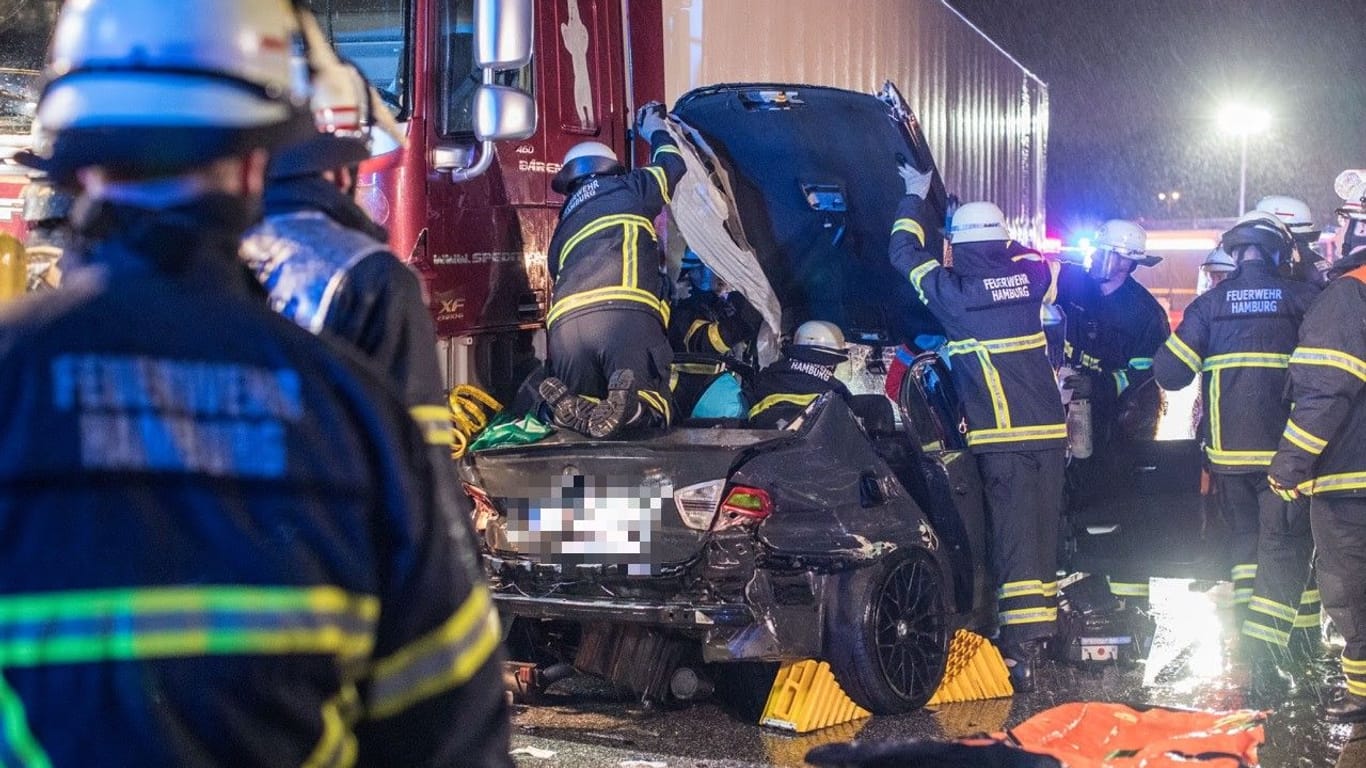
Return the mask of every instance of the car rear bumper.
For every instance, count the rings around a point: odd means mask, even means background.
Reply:
[[[749,606],[734,604],[710,605],[698,605],[686,602],[657,602],[653,601],[564,597],[533,597],[520,594],[499,593],[494,596],[500,611],[517,617],[579,621],[597,621],[664,626],[680,629],[711,629],[717,627],[742,627],[754,623],[755,618]]]

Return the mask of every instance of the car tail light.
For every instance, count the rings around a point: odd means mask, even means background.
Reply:
[[[494,505],[490,496],[482,489],[469,483],[463,483],[463,488],[473,503],[472,522],[476,531],[480,533],[484,532],[490,520],[499,516],[497,509]]]
[[[696,530],[705,531],[710,527],[720,504],[726,481],[722,479],[692,485],[675,491],[673,497],[680,517],[686,527]]]
[[[773,503],[769,494],[761,489],[743,486],[734,486],[722,504],[715,529],[720,530],[747,522],[764,520],[770,516],[773,510]]]

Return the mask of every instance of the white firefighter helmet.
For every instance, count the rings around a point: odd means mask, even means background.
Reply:
[[[793,345],[811,347],[826,352],[843,355],[847,353],[845,339],[841,329],[836,324],[826,321],[813,320],[802,323],[793,335]]]
[[[1201,266],[1205,271],[1213,273],[1225,273],[1234,271],[1237,266],[1233,257],[1220,247],[1215,247],[1206,257]]]
[[[310,105],[316,133],[312,137],[274,153],[271,159],[270,176],[277,179],[319,173],[335,168],[357,164],[371,156],[372,152],[384,153],[404,145],[404,137],[391,114],[358,67],[338,57],[310,11],[300,10],[300,23],[307,50],[297,52],[295,66],[312,71]]]
[[[949,229],[950,243],[955,245],[966,243],[1009,240],[1010,236],[1006,226],[1004,214],[998,206],[991,202],[977,201],[963,204],[954,212]]]
[[[1245,214],[1227,231],[1220,236],[1220,248],[1234,257],[1235,261],[1240,262],[1245,258],[1244,247],[1255,246],[1274,264],[1287,263],[1295,246],[1294,236],[1282,220],[1274,214],[1259,210],[1254,210]]]
[[[1145,230],[1134,222],[1112,218],[1104,222],[1098,230],[1093,241],[1095,251],[1090,256],[1089,271],[1093,278],[1102,281],[1107,281],[1119,275],[1131,272],[1134,264],[1151,267],[1161,262],[1161,258],[1146,253],[1147,238]]]
[[[1255,210],[1269,213],[1280,219],[1293,234],[1304,236],[1316,236],[1319,231],[1315,225],[1309,206],[1303,200],[1283,195],[1264,196],[1255,206]]]
[[[552,180],[552,189],[561,194],[566,194],[577,179],[588,175],[618,173],[625,170],[615,152],[610,146],[598,141],[584,141],[575,145],[567,152],[562,161],[560,170]]]
[[[162,0],[86,0],[65,4],[55,28],[45,86],[36,115],[53,139],[47,156],[25,153],[20,162],[67,177],[83,166],[99,166],[144,176],[174,173],[252,149],[271,148],[306,137],[311,126],[306,110],[308,76],[292,62],[292,53],[302,44],[297,16],[288,0],[181,0],[171,5]]]

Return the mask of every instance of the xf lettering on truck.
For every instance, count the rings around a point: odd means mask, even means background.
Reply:
[[[1029,275],[1021,273],[1006,277],[996,278],[983,278],[983,285],[990,293],[993,302],[1023,299],[1029,297]]]

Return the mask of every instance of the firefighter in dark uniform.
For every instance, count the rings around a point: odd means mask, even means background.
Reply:
[[[1066,433],[1063,409],[1045,347],[1040,308],[1053,280],[1043,256],[1010,240],[1000,208],[982,201],[959,206],[948,231],[953,255],[953,269],[942,267],[925,248],[921,210],[929,176],[902,166],[908,194],[899,207],[891,234],[890,261],[899,274],[906,275],[923,303],[943,325],[949,340],[941,352],[952,359],[952,376],[967,413],[967,443],[977,458],[992,526],[991,551],[998,591],[999,641],[1018,691],[1031,689],[1034,663],[1041,657],[1043,642],[1055,633],[1057,614],[1057,543],[1061,519]]]
[[[359,163],[370,156],[375,133],[395,147],[400,137],[381,121],[388,113],[355,66],[336,60],[311,15],[303,13],[314,57],[327,56],[314,75],[311,105],[318,134],[272,155],[264,201],[266,218],[245,237],[241,254],[269,294],[271,306],[304,328],[348,341],[390,375],[408,403],[410,412],[436,447],[449,449],[453,434],[438,362],[436,332],[417,275],[387,248],[388,234],[353,201]],[[449,451],[434,450],[440,468],[449,470]]]
[[[722,356],[728,355],[742,344],[752,347],[763,323],[762,316],[739,291],[717,291],[717,277],[690,248],[685,254],[681,264],[680,281],[687,293],[673,302],[668,332],[671,345],[676,352]]]
[[[50,150],[21,160],[84,189],[72,220],[84,243],[79,265],[68,265],[61,290],[20,300],[0,317],[0,397],[15,406],[0,412],[0,681],[7,747],[21,764],[61,766],[381,764],[510,766],[498,620],[465,529],[445,522],[446,487],[430,471],[422,435],[384,377],[347,349],[320,341],[270,310],[236,251],[257,213],[269,150],[306,137],[312,126],[289,58],[298,38],[297,16],[287,0],[181,0],[89,0],[66,5],[59,19],[39,115],[54,137]]]
[[[1140,266],[1154,266],[1161,258],[1146,254],[1146,233],[1136,224],[1122,220],[1108,220],[1097,232],[1089,269],[1068,263],[1058,272],[1056,304],[1064,316],[1063,362],[1074,371],[1062,384],[1071,391],[1071,399],[1090,402],[1093,455],[1086,459],[1074,458],[1069,467],[1069,488],[1074,502],[1104,491],[1115,444],[1120,438],[1119,420],[1123,403],[1151,381],[1152,358],[1171,332],[1164,309],[1131,275]],[[1119,596],[1145,604],[1148,596],[1147,574],[1122,568],[1110,574],[1112,591]],[[1153,421],[1157,414],[1146,414],[1146,420]]]
[[[848,402],[851,396],[847,388],[836,376],[837,368],[849,359],[842,330],[832,323],[814,320],[803,323],[794,333],[792,342],[785,350],[785,357],[764,369],[756,378],[753,388],[754,403],[749,412],[750,426],[762,429],[786,429],[822,394],[833,392]]]
[[[651,143],[651,164],[627,173],[609,146],[587,141],[570,150],[552,184],[556,191],[568,195],[548,252],[548,266],[555,292],[546,320],[549,376],[539,387],[558,425],[599,438],[613,437],[628,429],[668,427],[673,417],[668,384],[672,354],[666,331],[669,319],[666,281],[653,221],[670,201],[674,187],[686,169],[678,147],[666,129],[663,105],[651,102],[637,113],[637,133]]]
[[[1278,219],[1253,217],[1224,233],[1219,247],[1234,260],[1236,271],[1187,307],[1181,325],[1156,355],[1153,370],[1160,387],[1177,391],[1201,375],[1206,415],[1203,421],[1206,457],[1217,484],[1219,502],[1230,529],[1235,578],[1246,592],[1238,595],[1245,645],[1259,685],[1286,680],[1285,662],[1293,628],[1308,584],[1312,543],[1309,535],[1307,504],[1287,503],[1271,492],[1264,478],[1290,413],[1284,395],[1289,359],[1298,339],[1299,326],[1318,290],[1309,284],[1282,276],[1279,264],[1290,257],[1295,246],[1291,233]],[[1255,575],[1255,588],[1245,577],[1247,568]],[[1317,623],[1318,601],[1314,599],[1310,609]]]
[[[1305,317],[1289,366],[1293,410],[1268,474],[1272,490],[1289,501],[1308,494],[1310,501],[1310,524],[1316,555],[1317,578],[1324,608],[1346,641],[1341,660],[1346,686],[1340,697],[1325,708],[1329,722],[1366,722],[1366,387],[1366,334],[1361,323],[1366,314],[1366,214],[1355,206],[1345,212],[1341,257],[1330,274],[1334,276]]]

